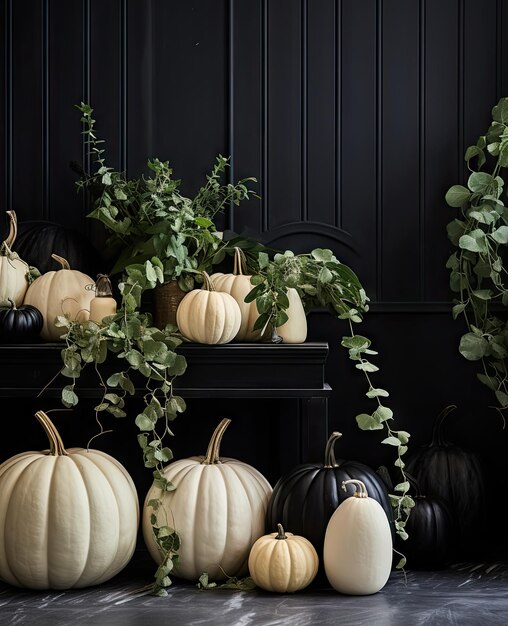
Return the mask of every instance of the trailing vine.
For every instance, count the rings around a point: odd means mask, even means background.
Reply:
[[[508,165],[508,98],[501,98],[492,111],[492,121],[485,135],[480,136],[476,144],[466,148],[464,159],[470,172],[466,186],[454,185],[447,192],[445,198],[449,206],[459,209],[460,215],[447,225],[448,237],[457,249],[449,257],[446,266],[450,271],[450,289],[457,294],[452,311],[454,319],[462,317],[468,330],[460,339],[459,351],[467,360],[480,362],[481,368],[476,377],[494,393],[499,406],[495,407],[505,422],[503,413],[508,407],[508,374],[506,364],[508,353],[508,328],[505,315],[502,319],[498,314],[508,305],[508,288],[505,284],[507,271],[504,264],[504,249],[508,242],[508,210],[502,199],[505,195],[503,174]]]

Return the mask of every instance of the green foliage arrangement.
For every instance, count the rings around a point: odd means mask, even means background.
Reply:
[[[97,421],[101,425],[100,416],[108,413],[116,417],[124,417],[127,397],[135,393],[135,387],[144,386],[144,407],[134,420],[139,429],[138,440],[146,467],[152,470],[155,483],[164,492],[175,488],[163,477],[162,468],[174,456],[166,441],[172,436],[171,423],[185,408],[185,400],[173,392],[175,379],[185,371],[187,363],[178,350],[182,339],[176,328],[169,325],[162,330],[153,326],[151,314],[142,310],[143,293],[174,279],[185,292],[202,282],[201,275],[239,247],[245,254],[253,288],[246,300],[255,302],[260,315],[255,328],[272,331],[287,320],[288,299],[286,293],[288,287],[297,288],[307,312],[317,307],[325,307],[341,320],[347,320],[351,333],[340,342],[367,380],[366,396],[375,402],[374,411],[356,416],[358,426],[364,430],[384,430],[386,435],[382,442],[396,449],[395,465],[403,476],[391,495],[397,533],[406,539],[405,525],[413,503],[404,471],[403,455],[407,452],[409,433],[391,428],[394,413],[380,401],[389,393],[372,385],[371,374],[379,369],[367,359],[375,353],[368,338],[355,333],[354,327],[368,310],[368,299],[358,278],[350,268],[338,261],[330,250],[316,249],[308,254],[278,253],[272,258],[265,247],[241,236],[224,242],[215,225],[214,218],[232,204],[236,206],[253,195],[247,185],[256,179],[248,178],[235,183],[222,183],[228,160],[219,156],[205,184],[193,199],[183,197],[179,191],[180,181],[174,180],[168,163],[155,159],[148,162],[150,176],[131,179],[107,166],[101,140],[96,137],[91,107],[83,103],[78,107],[82,114],[83,132],[94,167],[93,173],[82,172],[77,185],[80,190],[91,194],[94,208],[89,216],[100,221],[109,233],[108,247],[116,252],[113,272],[122,273],[118,286],[121,300],[117,313],[98,324],[92,321],[81,323],[60,316],[58,323],[64,333],[65,345],[62,351],[63,367],[61,373],[71,381],[62,389],[62,403],[69,408],[79,403],[77,382],[86,366],[94,369],[103,392],[101,400],[95,407]],[[154,536],[165,558],[155,573],[154,594],[163,596],[171,583],[170,574],[178,559],[179,537],[174,528],[157,525],[156,515],[161,499],[150,501]],[[109,356],[108,365],[119,364],[108,377],[103,376],[101,367]]]
[[[478,379],[494,392],[498,404],[497,408],[504,420],[503,412],[508,408],[508,376],[507,367],[508,345],[508,327],[503,307],[508,306],[508,288],[505,283],[507,271],[504,262],[504,256],[508,242],[508,209],[502,200],[505,195],[503,174],[508,166],[508,98],[502,98],[492,110],[492,121],[485,135],[480,136],[476,144],[467,148],[464,158],[470,173],[466,186],[454,184],[446,194],[446,201],[451,207],[459,209],[461,214],[447,225],[448,237],[457,249],[450,255],[446,265],[450,272],[450,288],[456,295],[452,312],[454,318],[461,316],[468,330],[460,339],[459,351],[467,360],[479,362],[481,368],[477,375]]]

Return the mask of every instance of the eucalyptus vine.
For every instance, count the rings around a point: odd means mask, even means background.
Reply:
[[[503,257],[508,240],[508,210],[502,199],[505,195],[503,174],[508,165],[508,98],[502,98],[492,110],[492,121],[485,135],[480,136],[476,144],[467,148],[464,159],[470,172],[466,187],[462,185],[453,185],[446,194],[446,201],[451,207],[459,209],[461,214],[447,225],[448,237],[457,249],[449,257],[446,265],[450,272],[450,289],[457,294],[452,311],[454,319],[461,316],[468,330],[460,339],[459,351],[467,360],[480,362],[481,370],[477,374],[478,379],[495,393],[501,415],[508,407],[508,374],[506,364],[508,353],[508,323],[498,315],[508,304],[508,288],[505,284],[507,272]]]
[[[307,254],[296,255],[290,251],[275,255],[272,261],[266,252],[259,253],[259,273],[252,276],[251,283],[255,286],[246,298],[246,302],[255,301],[260,315],[253,328],[262,330],[279,326],[288,320],[286,311],[289,305],[286,293],[288,287],[297,288],[307,313],[319,307],[325,307],[341,320],[348,320],[350,335],[342,338],[341,345],[348,350],[349,358],[355,362],[355,367],[364,373],[368,387],[366,394],[376,405],[372,413],[362,413],[356,416],[357,425],[363,430],[384,430],[386,435],[381,443],[394,447],[396,452],[395,465],[401,475],[401,480],[394,487],[395,494],[389,494],[394,509],[396,531],[403,540],[408,538],[405,528],[414,501],[409,494],[410,485],[404,471],[405,464],[403,458],[407,451],[410,435],[407,431],[392,429],[393,411],[381,401],[389,395],[388,391],[373,385],[371,375],[380,369],[366,358],[377,354],[371,347],[371,340],[356,333],[353,325],[362,322],[362,315],[369,310],[369,300],[357,276],[349,267],[338,260],[331,250],[318,248]],[[397,567],[403,567],[406,559],[402,558]]]

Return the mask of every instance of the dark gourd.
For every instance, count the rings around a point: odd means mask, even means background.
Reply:
[[[18,231],[16,243],[16,251],[28,264],[37,267],[42,274],[58,268],[51,257],[52,253],[67,259],[71,267],[93,276],[104,270],[104,263],[100,254],[91,244],[83,234],[77,231],[49,221],[28,221],[18,223]]]
[[[297,466],[281,478],[276,484],[268,506],[266,529],[271,529],[279,523],[295,534],[303,536],[313,544],[318,554],[322,554],[324,539],[327,525],[336,508],[355,491],[349,484],[346,492],[342,488],[342,482],[353,479],[360,480],[364,483],[370,496],[380,503],[386,514],[393,533],[393,514],[385,484],[373,469],[364,464],[353,461],[335,460],[334,444],[342,435],[334,431],[326,444],[324,464],[308,464]]]
[[[485,503],[484,498],[485,488],[481,466],[476,455],[446,440],[442,432],[444,422],[449,413],[457,407],[452,406],[444,409],[435,420],[431,442],[408,458],[406,469],[416,480],[422,492],[429,497],[438,497],[446,501],[457,521],[459,550],[461,556],[470,555],[478,544],[478,538],[482,528]]]
[[[448,504],[442,498],[423,495],[416,480],[410,475],[406,473],[407,478],[411,484],[415,505],[412,509],[408,520],[405,529],[409,536],[406,541],[399,540],[396,548],[406,556],[408,569],[439,569],[450,565],[453,561],[456,551],[456,521]]]
[[[43,318],[42,314],[36,307],[29,305],[16,306],[15,302],[11,300],[9,307],[0,307],[0,343],[18,343],[38,341],[43,325]]]

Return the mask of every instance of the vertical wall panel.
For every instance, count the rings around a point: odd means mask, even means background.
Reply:
[[[86,227],[81,203],[76,202],[75,174],[71,171],[69,164],[71,160],[81,161],[82,155],[82,141],[80,133],[79,113],[73,106],[81,101],[83,88],[83,33],[87,31],[87,26],[82,9],[82,0],[70,0],[62,4],[55,0],[50,0],[48,7],[48,40],[47,72],[45,79],[47,83],[47,130],[45,137],[47,156],[47,164],[43,171],[47,177],[47,196],[44,200],[45,214],[52,221],[70,226],[82,231]]]
[[[305,96],[307,101],[307,119],[306,130],[307,148],[306,153],[307,165],[306,172],[307,176],[306,193],[307,214],[309,220],[335,225],[336,209],[335,177],[336,173],[335,133],[337,117],[335,90],[338,73],[336,69],[336,0],[314,0],[308,3],[307,28],[307,88]]]
[[[12,160],[11,151],[12,144],[11,129],[11,116],[12,112],[10,83],[12,72],[12,57],[11,53],[12,27],[11,14],[12,16],[11,0],[5,0],[0,9],[0,66],[1,70],[0,91],[0,212],[2,216],[11,204],[11,190],[12,186],[11,175]],[[4,225],[4,220],[0,217],[0,224]],[[2,227],[0,232],[4,232]]]
[[[341,27],[338,37],[341,65],[340,99],[337,120],[341,171],[338,195],[342,218],[340,225],[351,234],[354,247],[358,254],[354,259],[356,269],[371,298],[376,298],[376,198],[377,146],[376,138],[377,118],[377,41],[376,4],[368,0],[361,0],[357,2],[342,2],[342,12]]]
[[[425,281],[423,298],[435,301],[447,301],[450,297],[448,285],[448,270],[444,267],[452,247],[446,235],[446,224],[456,217],[457,211],[446,204],[444,197],[448,187],[459,182],[457,168],[459,148],[457,112],[459,108],[459,85],[457,80],[459,64],[459,11],[457,3],[444,3],[440,0],[426,0],[425,79],[425,116],[422,121],[424,125],[425,155],[424,169],[425,173],[425,190],[424,257]]]
[[[269,0],[267,4],[268,8],[268,92],[267,96],[268,134],[268,179],[267,183],[268,227],[272,228],[296,221],[300,221],[302,214],[302,65],[301,45],[302,23],[301,3],[293,0]]]
[[[418,300],[420,294],[419,237],[419,195],[420,191],[419,170],[419,5],[401,0],[385,0],[382,4],[382,30],[383,34],[382,83],[382,224],[379,232],[381,248],[378,260],[381,264],[381,282],[378,297],[390,301]]]
[[[43,141],[43,120],[44,108],[42,48],[43,12],[45,4],[39,0],[31,0],[24,3],[12,2],[12,27],[13,31],[12,48],[12,138],[12,208],[17,212],[19,220],[43,218],[43,163],[47,158],[46,147]]]

